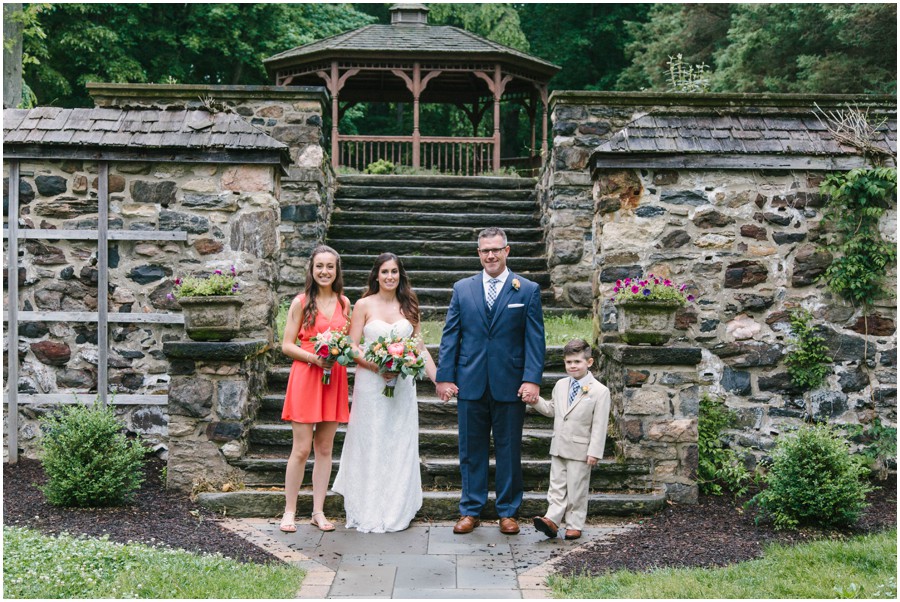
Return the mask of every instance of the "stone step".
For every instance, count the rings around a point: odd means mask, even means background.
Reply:
[[[256,424],[250,428],[249,441],[251,448],[251,455],[266,449],[266,453],[280,453],[286,458],[292,443],[292,433],[290,424]],[[419,428],[419,444],[420,454],[433,457],[450,457],[458,455],[458,432],[457,428],[427,429]],[[535,458],[539,459],[548,457],[552,435],[552,429],[523,429],[522,444],[522,458]],[[334,442],[334,455],[339,457],[346,432],[346,425],[338,427]],[[608,440],[607,444],[611,457],[613,448]]]
[[[426,305],[449,304],[452,297],[452,288],[448,286],[446,287],[428,287],[416,286],[415,289],[419,302]],[[344,290],[344,294],[351,299],[359,299],[365,290],[365,286],[345,286]],[[541,296],[542,304],[552,302],[553,298],[553,290],[546,289],[541,291]]]
[[[573,315],[577,317],[589,317],[593,314],[590,308],[558,307],[550,307],[543,305],[543,312],[545,316],[556,316]],[[423,320],[438,320],[442,321],[446,319],[448,309],[448,305],[420,305],[420,311]]]
[[[454,428],[457,424],[457,409],[455,400],[444,402],[435,396],[426,396],[419,393],[417,399],[419,424],[420,428]],[[257,424],[270,423],[281,423],[281,416],[285,396],[284,392],[276,393],[270,389],[270,393],[263,397],[257,418]],[[552,429],[553,419],[543,415],[530,408],[526,408],[525,428],[534,429],[540,428]]]
[[[379,198],[335,198],[335,207],[347,211],[373,211],[399,213],[416,213],[420,212],[443,213],[477,213],[491,214],[496,216],[517,214],[530,215],[535,215],[538,209],[534,200],[530,198],[525,200],[445,199],[439,198],[413,199]]]
[[[437,213],[421,211],[414,212],[380,211],[349,211],[339,207],[331,214],[330,232],[346,226],[356,228],[364,226],[368,227],[384,224],[389,224],[406,226],[407,230],[412,229],[417,237],[423,228],[436,226],[447,227],[463,224],[471,228],[481,229],[492,226],[500,226],[506,230],[514,230],[524,228],[540,228],[540,219],[532,214],[505,213],[499,216],[493,213]]]
[[[477,249],[477,235],[484,228],[468,226],[416,226],[412,228],[408,225],[372,225],[361,223],[343,224],[337,223],[328,228],[328,239],[339,239],[352,238],[376,241],[397,240],[409,240],[420,243],[425,241],[458,242],[468,241],[473,245],[467,250],[471,253]],[[544,231],[541,227],[517,227],[513,228],[504,228],[511,244],[527,242],[536,243],[542,242]],[[393,252],[399,254],[407,251],[398,251],[381,243],[382,250],[389,249]]]
[[[244,480],[245,485],[251,487],[283,487],[287,462],[287,456],[275,458],[269,457],[247,457],[229,463],[245,471]],[[650,464],[626,464],[611,460],[602,459],[591,472],[591,489],[620,490],[627,489],[629,480],[633,483],[635,478],[650,473]],[[458,489],[462,486],[458,458],[428,458],[422,457],[419,462],[423,488],[428,489],[449,488]],[[523,486],[526,491],[545,491],[548,487],[551,461],[549,457],[544,459],[522,460]],[[314,461],[311,457],[307,462],[303,482],[310,483]],[[335,456],[332,461],[332,470],[329,485],[333,484],[339,465],[339,457]],[[494,488],[495,468],[495,459],[490,460],[490,488]]]
[[[267,372],[267,385],[269,393],[281,392],[285,392],[290,370],[290,366],[278,365],[280,366],[269,368]],[[556,382],[562,378],[566,377],[565,372],[559,372],[545,371],[542,376],[541,389],[541,394],[546,397],[549,397]],[[416,382],[417,395],[424,397],[433,397],[436,393],[434,384],[430,380],[426,379]],[[351,388],[354,380],[355,366],[348,366],[348,378]]]
[[[337,176],[337,184],[340,189],[351,186],[392,187],[414,187],[464,189],[475,188],[493,190],[534,190],[537,183],[535,178],[510,177],[498,176],[463,176],[441,175],[396,175],[344,174]]]
[[[555,371],[560,372],[564,370],[564,357],[563,352],[564,346],[560,345],[549,345],[546,347],[545,360],[545,370]],[[270,369],[279,366],[285,366],[290,367],[293,361],[278,350],[275,350],[270,357]],[[430,343],[427,347],[433,358],[437,361],[439,353],[439,345]],[[284,381],[285,384],[287,376],[285,372]],[[351,365],[350,370],[354,369]]]
[[[247,489],[228,493],[202,493],[197,496],[197,503],[210,510],[223,515],[240,518],[279,518],[284,508],[284,490],[263,490]],[[661,510],[665,503],[665,492],[654,489],[641,492],[594,492],[589,495],[588,512],[589,516],[609,516],[648,515]],[[417,518],[429,520],[456,520],[459,515],[458,505],[460,497],[459,491],[423,491],[423,506],[417,514]],[[519,513],[523,529],[529,529],[529,517],[543,515],[547,508],[546,492],[525,492]],[[330,517],[344,517],[343,497],[330,491],[325,504],[325,512]],[[312,491],[308,488],[300,491],[298,498],[297,517],[308,516],[312,510]],[[492,492],[482,514],[483,519],[497,519]]]
[[[475,247],[471,247],[472,254],[468,256],[451,257],[445,256],[399,255],[404,266],[408,271],[421,270],[436,267],[445,270],[456,270],[463,271],[464,275],[469,276],[481,271],[482,267],[479,259],[475,253]],[[547,261],[542,257],[510,257],[508,264],[511,269],[518,273],[541,272],[547,270]],[[377,255],[367,254],[345,254],[340,257],[345,276],[348,270],[365,270],[367,275],[374,264],[374,260]]]
[[[409,279],[416,292],[421,288],[433,288],[437,287],[451,289],[456,282],[473,274],[469,271],[460,271],[440,270],[428,271],[407,269]],[[364,287],[371,270],[359,270],[343,269],[344,287]],[[551,286],[550,274],[546,272],[517,272],[517,274],[534,282],[544,289]]]
[[[489,189],[473,187],[465,188],[457,188],[418,186],[383,186],[343,185],[338,187],[335,193],[335,202],[341,202],[346,199],[358,199],[378,198],[420,200],[428,199],[489,200],[520,201],[529,201],[534,202],[535,193],[534,189]]]
[[[474,233],[470,239],[463,241],[443,239],[432,240],[410,239],[401,228],[395,234],[395,238],[382,237],[377,239],[357,236],[353,232],[334,233],[329,231],[325,242],[343,256],[347,254],[362,254],[374,257],[385,251],[389,251],[400,256],[410,255],[464,257],[477,256],[477,229],[471,229]],[[512,256],[519,257],[544,258],[545,246],[543,242],[520,242],[516,240],[510,244],[511,248],[510,268],[516,268]]]

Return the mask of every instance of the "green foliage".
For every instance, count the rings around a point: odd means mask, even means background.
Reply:
[[[467,4],[445,3],[431,3],[428,14],[429,24],[455,26],[517,50],[529,52],[529,42],[521,28],[519,13],[514,5],[502,3],[479,3]]]
[[[683,61],[683,55],[679,52],[675,57],[670,56],[667,62],[670,90],[677,92],[695,93],[700,92],[708,92],[710,84],[710,75],[708,71],[708,67],[705,63],[695,64],[689,64]]]
[[[698,480],[701,492],[712,495],[722,495],[725,489],[729,490],[736,498],[746,493],[751,477],[736,451],[727,447],[723,437],[723,430],[734,426],[736,418],[734,412],[727,408],[721,400],[714,399],[704,394],[700,402],[698,428]]]
[[[872,489],[865,481],[868,471],[850,452],[848,444],[827,425],[804,425],[796,433],[783,435],[778,439],[773,454],[773,464],[764,479],[768,486],[746,504],[758,507],[760,513],[756,518],[772,518],[776,529],[795,528],[801,525],[817,525],[828,527],[852,525],[866,507],[865,496]]]
[[[306,43],[369,24],[373,19],[346,4],[309,3],[305,4],[279,4],[195,3],[147,4],[103,3],[99,4],[53,3],[40,13],[39,22],[46,37],[28,36],[24,41],[25,54],[39,58],[40,63],[26,65],[25,76],[41,103],[68,107],[93,105],[84,86],[87,81],[146,83],[164,81],[171,77],[182,83],[233,84],[271,84],[262,63],[264,58]]]
[[[815,328],[811,323],[814,316],[806,309],[798,309],[790,312],[789,317],[793,337],[792,347],[788,352],[785,359],[792,382],[796,386],[805,389],[813,389],[823,384],[827,376],[831,373],[833,360],[828,354],[828,350],[823,338],[818,334]]]
[[[209,277],[187,277],[183,279],[175,279],[174,298],[201,296],[227,296],[236,295],[239,289],[234,266],[232,266],[230,273],[226,274],[217,269]]]
[[[820,190],[829,196],[827,211],[823,217],[823,223],[829,232],[828,249],[836,256],[823,275],[830,289],[850,301],[868,308],[878,299],[890,296],[894,292],[885,286],[886,272],[897,260],[896,244],[882,239],[879,229],[879,221],[886,211],[896,204],[897,176],[895,168],[878,167],[873,169],[855,169],[845,173],[832,173],[825,178]]]
[[[896,574],[897,534],[894,530],[846,539],[824,539],[809,543],[767,545],[761,558],[717,568],[663,568],[645,572],[619,571],[594,577],[584,576],[564,577],[552,575],[548,579],[554,598],[583,599],[833,599],[839,587],[849,592],[849,584],[856,584],[859,597],[896,599]]]
[[[304,575],[303,571],[287,564],[274,563],[265,565],[238,562],[219,555],[197,555],[181,550],[152,547],[134,543],[122,544],[110,542],[106,537],[99,539],[67,536],[48,537],[29,529],[3,527],[3,589],[5,598],[74,599],[114,599],[131,598],[154,599],[286,599],[295,597]]]
[[[572,314],[564,314],[559,316],[546,316],[544,321],[545,333],[545,340],[547,345],[564,345],[574,338],[582,338],[589,341],[593,339],[593,323],[591,317],[578,317]],[[423,339],[427,345],[438,345],[441,339],[444,323],[440,321],[423,321],[420,326]]]
[[[883,424],[877,417],[872,423],[866,426],[860,425],[848,425],[847,430],[851,440],[862,444],[861,454],[869,461],[870,468],[883,480],[887,478],[887,471],[890,464],[896,464],[897,450],[897,427],[890,427]]]
[[[90,507],[123,505],[130,502],[143,480],[143,464],[146,451],[139,440],[127,440],[122,431],[123,425],[114,415],[112,409],[95,404],[91,407],[79,405],[64,406],[42,419],[42,465],[49,482],[41,488],[50,504],[61,506]]]
[[[382,175],[395,173],[395,167],[393,163],[384,159],[380,159],[372,163],[368,164],[364,170],[364,174]]]

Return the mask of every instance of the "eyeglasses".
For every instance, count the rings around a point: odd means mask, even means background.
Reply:
[[[486,256],[494,255],[498,256],[505,251],[507,247],[500,247],[502,248],[482,249],[478,249],[479,254]]]

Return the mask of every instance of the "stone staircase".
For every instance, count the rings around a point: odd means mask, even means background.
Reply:
[[[341,176],[327,242],[342,254],[346,293],[351,300],[359,299],[376,254],[389,250],[401,256],[417,292],[425,319],[444,320],[454,282],[481,269],[476,252],[477,232],[489,225],[499,225],[507,231],[511,245],[510,268],[544,286],[544,314],[582,313],[574,308],[555,306],[549,287],[549,278],[532,178],[454,177]],[[284,474],[291,443],[291,428],[279,419],[291,363],[279,352],[273,352],[267,376],[268,390],[250,432],[247,454],[231,463],[244,471],[246,489],[237,492],[200,494],[199,503],[232,516],[278,516],[282,510]],[[427,381],[418,383],[420,465],[425,499],[419,517],[443,520],[457,518],[461,483],[458,465],[458,437],[455,401],[444,403],[437,398],[433,385]],[[635,491],[633,483],[650,482],[650,465],[645,462],[618,462],[615,457],[615,442],[609,438],[604,458],[591,474],[590,515],[621,515],[653,512],[663,505],[666,494],[649,486]],[[528,517],[544,513],[550,466],[549,452],[553,422],[528,408],[522,445],[525,496],[520,515]],[[548,397],[556,381],[565,376],[561,347],[549,347],[541,391]],[[298,507],[298,515],[312,511],[310,481],[313,459],[309,461]],[[332,493],[327,497],[326,512],[330,517],[343,515],[342,497]],[[334,479],[346,428],[342,426],[336,435],[334,450]],[[494,511],[491,500],[483,515],[490,518]],[[438,360],[438,347],[429,350]],[[354,372],[350,367],[351,388]]]

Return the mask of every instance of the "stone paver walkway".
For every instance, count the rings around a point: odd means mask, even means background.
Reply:
[[[311,525],[298,523],[298,532],[291,534],[280,533],[277,519],[228,519],[224,526],[269,551],[274,555],[308,571],[297,597],[338,599],[343,598],[467,598],[471,599],[530,598],[550,598],[545,578],[552,573],[553,560],[588,543],[606,539],[631,527],[626,520],[609,519],[587,526],[581,540],[571,542],[560,539],[552,540],[535,531],[530,521],[521,520],[522,532],[514,537],[501,534],[496,521],[486,521],[471,534],[457,535],[452,532],[453,522],[415,522],[404,532],[383,534],[363,534],[345,528],[336,520],[337,531],[325,534]]]

